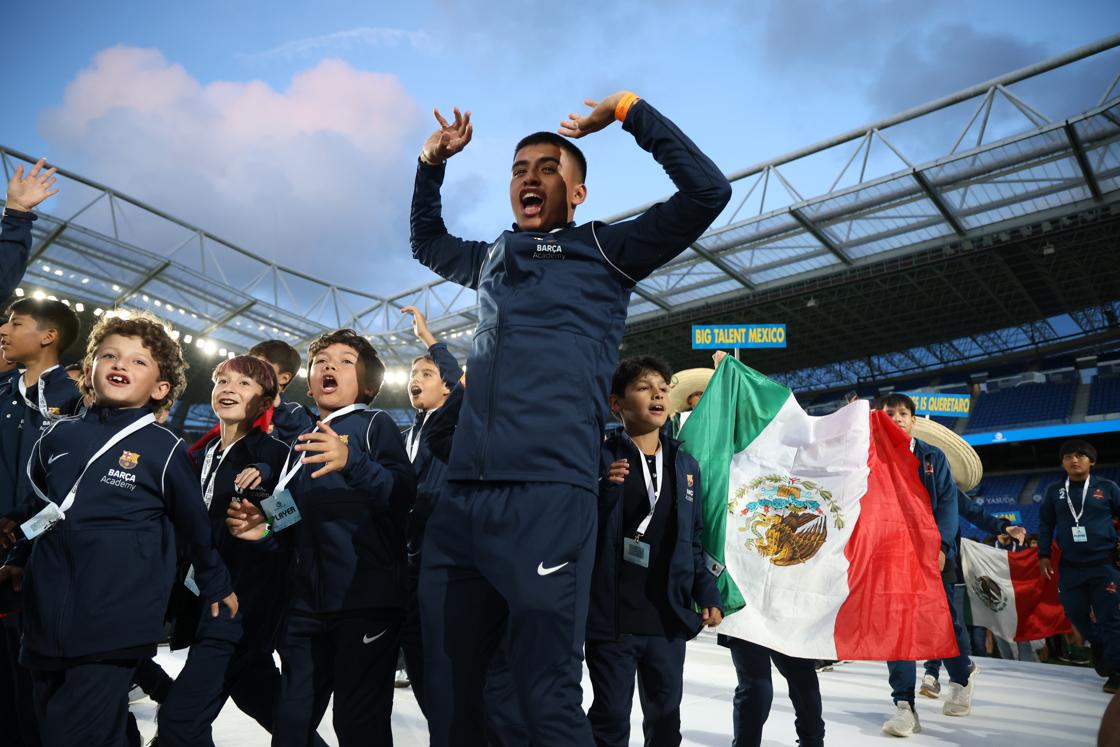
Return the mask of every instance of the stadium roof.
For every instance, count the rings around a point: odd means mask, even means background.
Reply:
[[[1105,219],[1120,196],[1120,65],[1118,35],[732,174],[734,197],[724,217],[684,253],[638,285],[630,306],[630,336],[684,324],[718,310],[731,311],[833,278],[837,288],[896,263],[929,261],[929,253],[961,252],[1010,240],[1050,224],[1064,229],[1063,219],[1085,225],[1088,212]],[[36,224],[32,261],[22,292],[42,291],[100,307],[146,308],[166,318],[204,350],[242,351],[265,335],[300,343],[327,329],[351,325],[370,337],[391,363],[406,363],[419,349],[397,310],[412,303],[425,309],[434,332],[462,355],[476,321],[474,293],[440,279],[387,298],[329,283],[289,269],[110,188],[60,169],[66,209],[50,204]],[[1075,116],[1054,121],[1027,101],[1051,98],[1053,90],[1084,92],[1101,65],[1110,66],[1102,95],[1083,103]],[[814,361],[790,359],[789,366],[821,365],[842,359],[849,348],[841,336],[819,342]],[[30,156],[0,146],[5,175]],[[932,151],[932,134],[958,133],[952,143]],[[624,220],[644,210],[644,205],[610,220]],[[1057,313],[1094,305],[1062,297],[1075,305]],[[882,308],[881,297],[869,299],[866,309]],[[967,294],[957,302],[978,314]],[[836,178],[807,188],[825,172]],[[756,316],[733,321],[786,321]],[[1011,269],[1002,281],[1022,283]],[[802,298],[802,307],[812,308],[815,297]],[[988,272],[965,263],[968,272]]]

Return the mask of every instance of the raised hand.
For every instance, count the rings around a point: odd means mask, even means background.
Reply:
[[[1026,531],[1025,527],[1012,525],[1006,528],[1005,532],[1020,544],[1026,544]]]
[[[629,92],[620,91],[600,101],[585,99],[584,104],[593,110],[587,115],[580,115],[576,113],[569,113],[568,119],[562,121],[558,133],[567,137],[577,139],[601,130],[615,121],[615,110],[622,97]]]
[[[317,478],[344,468],[348,459],[348,446],[341,438],[327,423],[321,421],[317,423],[319,431],[300,435],[297,439],[301,442],[293,448],[297,452],[313,452],[314,456],[302,456],[301,461],[304,465],[312,464],[324,464],[321,468],[311,474],[311,478]]]
[[[411,315],[413,331],[417,338],[429,347],[436,343],[436,339],[431,333],[426,321],[425,315],[415,306],[410,305],[401,309],[401,313]]]
[[[455,117],[453,122],[449,124],[436,108],[433,113],[440,127],[431,134],[425,142],[421,152],[424,161],[433,165],[442,163],[462,150],[470,141],[473,134],[473,127],[470,122],[470,114],[469,110],[463,115],[457,107],[453,109]]]
[[[40,159],[24,177],[24,165],[20,164],[17,168],[8,184],[6,200],[6,207],[15,210],[29,212],[46,199],[58,193],[59,189],[51,189],[57,180],[54,176],[57,170],[54,166],[44,172],[45,159]]]

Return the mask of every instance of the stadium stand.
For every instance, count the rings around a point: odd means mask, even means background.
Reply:
[[[1001,504],[1006,505],[1017,504],[1028,480],[1028,474],[1011,474],[985,477],[978,486],[976,490],[976,497],[986,506]]]
[[[1120,414],[1120,375],[1098,375],[1093,381],[1091,387],[1087,415],[1092,416],[1115,414]]]
[[[1066,422],[1071,414],[1076,386],[1076,382],[1058,383],[1048,381],[1041,383],[1027,383],[982,395],[976,402],[967,427],[968,432],[984,431],[1002,427],[1031,423]]]

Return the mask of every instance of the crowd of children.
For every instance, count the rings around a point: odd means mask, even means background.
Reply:
[[[652,355],[617,360],[628,298],[636,282],[687,248],[727,203],[730,188],[718,169],[670,121],[632,93],[620,92],[565,120],[559,132],[529,135],[515,149],[509,194],[517,226],[491,243],[450,236],[441,219],[439,191],[447,160],[465,147],[473,133],[469,112],[439,125],[420,153],[412,215],[414,256],[441,275],[479,291],[480,319],[467,369],[431,334],[419,309],[404,308],[428,353],[413,360],[407,392],[417,420],[405,433],[374,404],[386,369],[368,340],[349,328],[319,335],[307,350],[307,385],[316,413],[283,395],[302,365],[300,353],[282,341],[267,340],[213,368],[211,403],[219,425],[192,446],[160,422],[185,387],[186,367],[179,344],[156,317],[103,315],[88,334],[81,364],[61,369],[60,356],[80,338],[78,315],[64,302],[25,298],[11,304],[0,328],[0,353],[11,369],[0,376],[0,541],[8,550],[1,572],[0,712],[9,745],[132,745],[140,739],[127,707],[131,685],[159,691],[158,744],[212,745],[212,724],[228,699],[270,733],[273,745],[322,745],[316,730],[333,697],[332,723],[340,745],[390,744],[394,678],[400,658],[436,745],[626,745],[636,680],[646,745],[679,745],[685,642],[723,619],[721,598],[702,554],[701,469],[672,436],[669,365]],[[1120,490],[1089,475],[1096,453],[1080,442],[1061,452],[1069,480],[1044,499],[1040,551],[1045,574],[1052,537],[1061,549],[1062,602],[1089,639],[1100,671],[1120,671],[1113,518],[1120,516]],[[586,198],[586,161],[571,141],[617,121],[661,164],[680,191],[631,222],[574,224],[574,210]],[[735,700],[736,744],[758,744],[771,705],[770,662],[790,681],[802,744],[823,744],[820,692],[813,663],[726,638],[739,679]],[[16,288],[27,262],[35,207],[57,190],[42,162],[10,182],[0,241],[0,298]],[[953,485],[942,453],[917,440],[913,445],[941,535],[948,605],[963,641],[952,593],[958,515],[975,511]],[[917,732],[915,662],[891,662],[890,678],[897,711],[883,730],[901,737]],[[945,661],[952,685],[945,713],[968,714],[975,671],[961,644],[961,656]],[[172,646],[190,648],[173,684],[151,660],[169,620]],[[899,395],[880,404],[905,431],[914,414],[913,403]],[[580,681],[585,655],[595,699],[585,716]]]

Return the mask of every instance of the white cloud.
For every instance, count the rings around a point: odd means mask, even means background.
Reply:
[[[383,27],[357,27],[327,34],[293,40],[262,52],[241,54],[242,58],[255,59],[282,58],[288,59],[312,57],[327,54],[340,54],[361,47],[387,47],[391,48],[406,45],[420,51],[433,51],[439,48],[432,36],[425,32]]]
[[[276,90],[261,81],[202,83],[154,49],[116,47],[99,52],[66,88],[61,105],[42,114],[39,125],[56,161],[277,261],[325,279],[376,292],[408,287],[424,277],[408,253],[407,215],[415,154],[425,134],[416,102],[394,75],[360,71],[339,60],[325,60],[295,76],[286,90]]]

